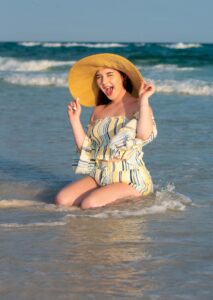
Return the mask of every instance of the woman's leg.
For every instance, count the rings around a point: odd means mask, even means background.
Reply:
[[[57,205],[68,206],[79,206],[84,198],[87,197],[90,192],[95,190],[98,186],[98,185],[95,180],[91,177],[87,176],[73,183],[66,186],[61,190],[59,192],[56,196],[55,202]]]
[[[123,183],[114,183],[105,186],[99,187],[99,188],[92,191],[85,197],[84,198],[81,203],[81,208],[85,209],[90,208],[92,208],[104,206],[117,200],[120,199],[128,197],[138,197],[142,195],[135,189],[131,186],[127,184]]]

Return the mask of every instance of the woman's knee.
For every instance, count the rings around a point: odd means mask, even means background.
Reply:
[[[83,209],[88,209],[98,207],[98,204],[94,197],[91,195],[87,197],[81,202],[81,206],[79,206]]]
[[[67,206],[68,204],[68,200],[66,196],[65,196],[63,192],[60,191],[56,196],[55,199],[55,204],[59,206]]]

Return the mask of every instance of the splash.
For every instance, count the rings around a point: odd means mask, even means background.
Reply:
[[[100,208],[88,210],[83,210],[77,207],[59,207],[53,204],[50,204],[34,200],[5,199],[0,201],[0,209],[20,209],[20,213],[22,213],[27,209],[29,215],[29,211],[36,212],[48,212],[48,218],[52,219],[45,222],[29,222],[23,223],[19,222],[9,223],[4,223],[0,224],[0,228],[10,229],[31,227],[33,228],[45,226],[65,226],[70,223],[71,219],[76,218],[87,218],[102,219],[113,218],[142,217],[150,215],[166,214],[170,212],[177,213],[185,211],[187,207],[192,206],[197,207],[193,203],[190,198],[175,191],[175,187],[173,184],[169,184],[164,188],[156,190],[155,194],[149,197],[145,200],[141,200],[136,199]]]

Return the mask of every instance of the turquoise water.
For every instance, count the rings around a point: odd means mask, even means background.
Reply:
[[[213,199],[212,195],[213,161],[212,149],[213,81],[213,45],[199,44],[78,43],[0,43],[0,191],[0,251],[1,255],[0,290],[1,299],[175,299],[211,299],[213,270],[212,261],[212,209]],[[145,201],[123,203],[89,211],[82,211],[78,208],[62,209],[55,206],[53,200],[58,189],[77,178],[72,169],[72,159],[77,157],[71,131],[67,120],[66,107],[70,99],[66,79],[69,69],[75,61],[84,56],[103,52],[111,52],[120,54],[132,60],[138,67],[146,79],[154,81],[157,91],[151,101],[158,128],[158,138],[144,149],[146,164],[153,178],[156,192]],[[83,108],[82,121],[86,126],[92,109]]]

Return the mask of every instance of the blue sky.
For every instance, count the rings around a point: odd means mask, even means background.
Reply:
[[[107,0],[109,1],[94,0],[0,0],[0,41],[107,41],[164,42],[208,42],[213,43],[213,19],[212,15],[213,9],[213,0]]]

